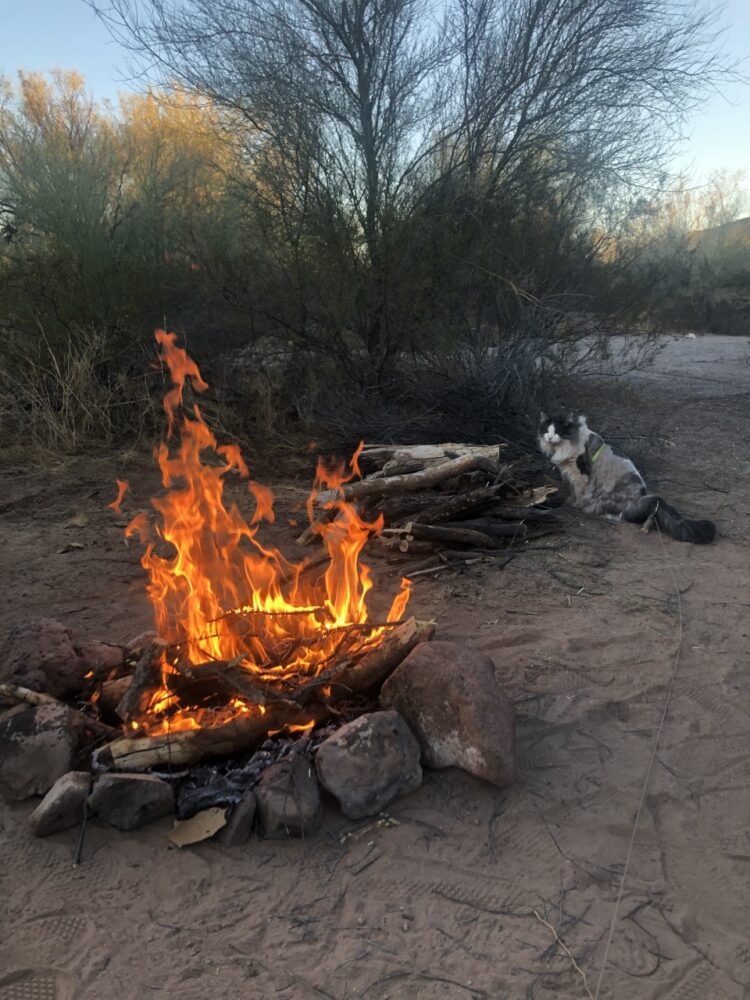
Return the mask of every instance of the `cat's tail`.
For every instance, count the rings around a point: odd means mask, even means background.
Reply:
[[[658,496],[647,495],[638,499],[624,515],[626,520],[642,523],[652,517],[660,530],[678,541],[699,544],[710,544],[716,538],[716,525],[708,519],[690,520],[683,517],[675,508]]]

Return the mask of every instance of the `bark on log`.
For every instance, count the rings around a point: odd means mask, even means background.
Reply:
[[[394,629],[379,646],[352,664],[345,664],[324,678],[320,677],[300,689],[297,698],[307,702],[302,705],[268,703],[264,714],[241,716],[221,726],[173,733],[161,736],[123,737],[98,750],[94,757],[95,767],[104,769],[114,767],[130,770],[140,770],[155,766],[183,765],[196,763],[209,757],[224,756],[251,750],[272,731],[325,719],[331,712],[330,706],[352,694],[365,692],[384,681],[417,643],[430,639],[435,627],[430,623],[418,622],[411,618]],[[330,697],[323,701],[323,690],[331,687]]]
[[[378,515],[382,514],[386,525],[392,525],[402,518],[411,517],[422,511],[433,508],[445,502],[445,495],[434,491],[426,491],[417,493],[409,493],[402,496],[386,497],[367,508],[365,517],[370,520],[374,520]]]
[[[430,525],[415,523],[399,530],[410,533],[416,538],[446,544],[458,544],[492,549],[498,547],[497,541],[489,535],[482,532],[466,528]]]
[[[502,486],[496,485],[479,488],[455,495],[436,503],[417,513],[409,521],[413,523],[438,524],[448,521],[460,520],[462,514],[479,511],[493,503],[499,495]]]
[[[447,480],[475,470],[482,458],[469,454],[411,474],[375,479],[366,479],[344,485],[338,490],[330,490],[319,494],[315,501],[319,504],[330,503],[342,496],[347,502],[371,496],[385,496],[425,489]]]
[[[483,445],[450,442],[431,445],[366,445],[360,455],[360,465],[388,466],[391,462],[397,465],[409,462],[418,463],[420,468],[427,468],[429,465],[471,454],[497,461],[503,445]]]

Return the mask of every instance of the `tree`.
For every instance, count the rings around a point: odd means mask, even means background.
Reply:
[[[232,112],[237,135],[264,186],[253,189],[270,213],[263,226],[297,301],[296,333],[306,336],[326,325],[330,337],[341,340],[341,313],[329,293],[345,279],[356,286],[348,299],[348,329],[379,366],[404,344],[403,313],[393,305],[409,298],[402,269],[418,263],[404,256],[416,225],[444,240],[452,231],[474,282],[477,241],[483,269],[512,283],[530,275],[513,273],[514,246],[488,263],[486,218],[493,238],[516,219],[549,216],[580,229],[629,184],[649,182],[662,167],[684,119],[710,87],[731,73],[717,52],[712,15],[671,0],[448,0],[438,22],[426,0],[114,0],[98,13],[135,55]],[[308,279],[322,239],[329,261],[327,280],[318,272],[315,290]],[[440,295],[444,269],[425,277],[430,290]],[[424,207],[437,209],[447,225],[435,228]],[[546,275],[534,275],[535,293],[545,291]]]

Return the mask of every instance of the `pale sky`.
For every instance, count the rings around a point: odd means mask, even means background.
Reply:
[[[108,33],[83,0],[0,0],[0,75],[14,76],[18,69],[45,71],[53,68],[76,69],[86,77],[90,90],[96,98],[115,98],[119,90],[137,89],[138,84],[128,80],[126,55],[120,46],[110,40]],[[697,183],[718,169],[747,171],[747,186],[750,191],[750,84],[737,84],[726,88],[724,96],[712,96],[702,112],[690,125],[684,147],[675,165],[680,169],[689,171]],[[746,59],[745,73],[750,77],[750,0],[728,0],[727,4],[715,3],[716,8],[725,7],[721,22],[729,28],[723,41],[731,59]]]

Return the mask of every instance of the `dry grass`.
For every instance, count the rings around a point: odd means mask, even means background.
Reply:
[[[109,362],[109,347],[106,335],[101,331],[87,327],[75,330],[63,345],[52,344],[42,329],[33,347],[14,345],[5,351],[0,361],[0,442],[11,451],[51,450],[57,453],[75,453],[93,447],[110,446],[125,439],[132,442],[153,426],[157,410],[148,385],[147,367],[142,365],[142,373],[134,376],[113,369]]]

